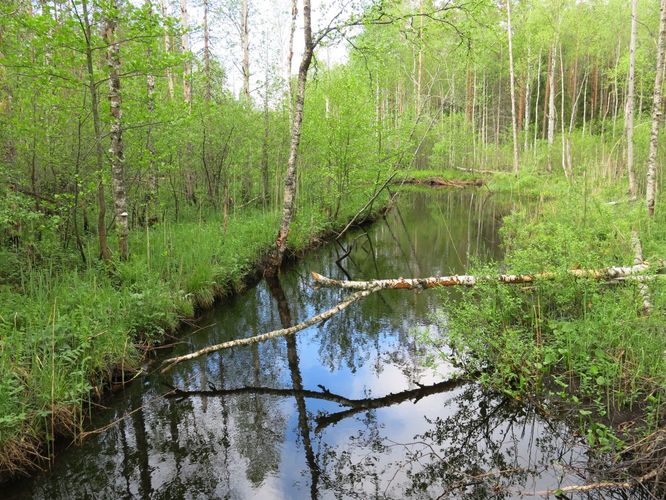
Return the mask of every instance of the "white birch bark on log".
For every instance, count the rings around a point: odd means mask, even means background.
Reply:
[[[128,235],[129,231],[125,181],[124,176],[124,149],[122,137],[122,118],[120,84],[120,59],[119,44],[115,39],[115,33],[117,22],[116,14],[119,10],[118,0],[112,0],[110,13],[106,18],[103,35],[107,48],[107,62],[109,74],[109,92],[108,96],[111,116],[110,132],[111,142],[110,155],[112,175],[113,196],[117,231],[119,240],[119,255],[121,260],[125,260],[129,257],[128,244]]]
[[[210,346],[191,353],[186,355],[166,359],[162,364],[161,373],[164,373],[172,368],[176,364],[218,351],[234,347],[254,344],[262,342],[278,337],[286,336],[303,330],[311,326],[330,318],[354,303],[379,290],[379,287],[375,288],[370,287],[355,293],[333,307],[294,326],[280,329],[252,337],[238,339]]]
[[[656,188],[657,190],[656,179],[657,175],[656,168],[656,161],[658,142],[658,137],[660,121],[662,113],[662,89],[666,30],[666,0],[661,0],[660,15],[660,23],[656,61],[656,70],[654,91],[653,98],[651,132],[647,168],[646,204],[649,216],[653,216],[655,210]]]
[[[490,276],[456,275],[448,276],[438,276],[423,278],[403,278],[360,281],[348,281],[331,279],[314,272],[310,273],[316,285],[349,289],[366,290],[373,289],[424,289],[437,287],[460,286],[472,286],[482,283],[496,282],[506,284],[514,284],[531,283],[538,280],[549,280],[556,279],[560,274],[553,272],[546,272],[521,275],[505,274]],[[630,266],[623,267],[617,266],[594,270],[574,269],[567,271],[573,277],[597,279],[616,279],[623,278],[646,272],[651,266],[646,262]]]

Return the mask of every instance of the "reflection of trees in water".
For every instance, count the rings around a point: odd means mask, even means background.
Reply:
[[[337,495],[359,498],[375,495],[383,497],[510,498],[529,488],[533,480],[556,464],[570,464],[580,458],[574,444],[567,439],[566,430],[551,428],[530,409],[516,404],[507,399],[486,394],[476,385],[469,385],[446,405],[456,410],[449,416],[428,420],[429,429],[413,436],[412,442],[399,443],[382,434],[381,427],[368,411],[357,433],[344,442],[334,445],[324,444],[322,452],[323,484]],[[562,468],[558,473],[564,475]]]

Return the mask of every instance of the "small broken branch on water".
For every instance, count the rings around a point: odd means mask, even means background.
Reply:
[[[335,280],[321,275],[315,272],[311,272],[311,276],[317,285],[328,287],[334,287],[359,290],[376,289],[424,289],[437,287],[458,286],[473,286],[481,283],[496,282],[506,284],[516,284],[529,283],[539,280],[551,280],[557,278],[560,274],[553,272],[548,272],[520,275],[505,274],[490,276],[457,275],[407,279],[403,278],[362,281],[349,281]],[[615,280],[635,276],[650,270],[650,265],[646,261],[632,266],[621,267],[617,266],[594,270],[584,269],[573,269],[566,271],[569,275],[580,278],[603,279]]]
[[[339,303],[335,306],[292,327],[280,329],[252,337],[238,339],[210,346],[188,354],[167,359],[162,363],[161,373],[167,372],[176,364],[218,351],[234,347],[258,343],[278,337],[285,336],[296,333],[318,323],[328,319],[349,306],[375,292],[380,289],[371,287],[358,292],[354,293],[345,300]]]

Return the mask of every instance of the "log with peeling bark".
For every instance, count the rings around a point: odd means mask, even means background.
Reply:
[[[320,322],[325,321],[349,306],[358,301],[379,290],[379,287],[375,288],[370,287],[355,293],[333,307],[294,326],[280,329],[252,337],[238,339],[210,346],[188,354],[167,359],[162,364],[161,373],[165,373],[178,363],[189,360],[218,351],[234,347],[259,343],[278,337],[285,336],[296,333]]]
[[[518,284],[531,283],[537,280],[551,280],[559,277],[558,273],[552,272],[519,275],[505,274],[490,276],[456,275],[448,276],[437,276],[425,278],[413,278],[407,279],[403,278],[362,281],[353,281],[335,280],[321,275],[315,272],[310,272],[315,284],[322,286],[361,290],[372,289],[424,289],[437,287],[458,286],[473,286],[480,283],[496,282],[507,284]],[[642,262],[631,266],[622,267],[617,266],[594,270],[578,269],[571,269],[567,273],[575,277],[597,279],[607,279],[612,280],[630,277],[646,272],[651,268],[647,262]]]

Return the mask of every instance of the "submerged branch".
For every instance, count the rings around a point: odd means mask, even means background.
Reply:
[[[317,315],[310,318],[303,322],[288,328],[283,328],[259,335],[251,337],[238,339],[210,346],[188,354],[167,359],[162,364],[161,373],[165,373],[178,363],[189,360],[218,351],[234,347],[253,344],[263,342],[278,337],[285,336],[296,333],[318,323],[328,319],[352,304],[381,289],[370,287],[358,292],[354,293],[345,300],[339,303],[335,306]]]
[[[362,290],[373,289],[424,289],[436,287],[459,286],[473,286],[480,283],[489,282],[495,282],[509,284],[531,283],[537,280],[554,280],[560,275],[554,272],[548,272],[520,275],[504,274],[493,276],[456,275],[448,276],[437,276],[425,278],[413,278],[407,279],[403,278],[362,281],[345,281],[332,279],[321,275],[315,272],[310,273],[316,284],[320,286]],[[623,267],[615,266],[597,270],[572,269],[568,271],[569,275],[582,278],[603,279],[615,280],[630,277],[648,271],[651,267],[646,261],[636,265]]]

